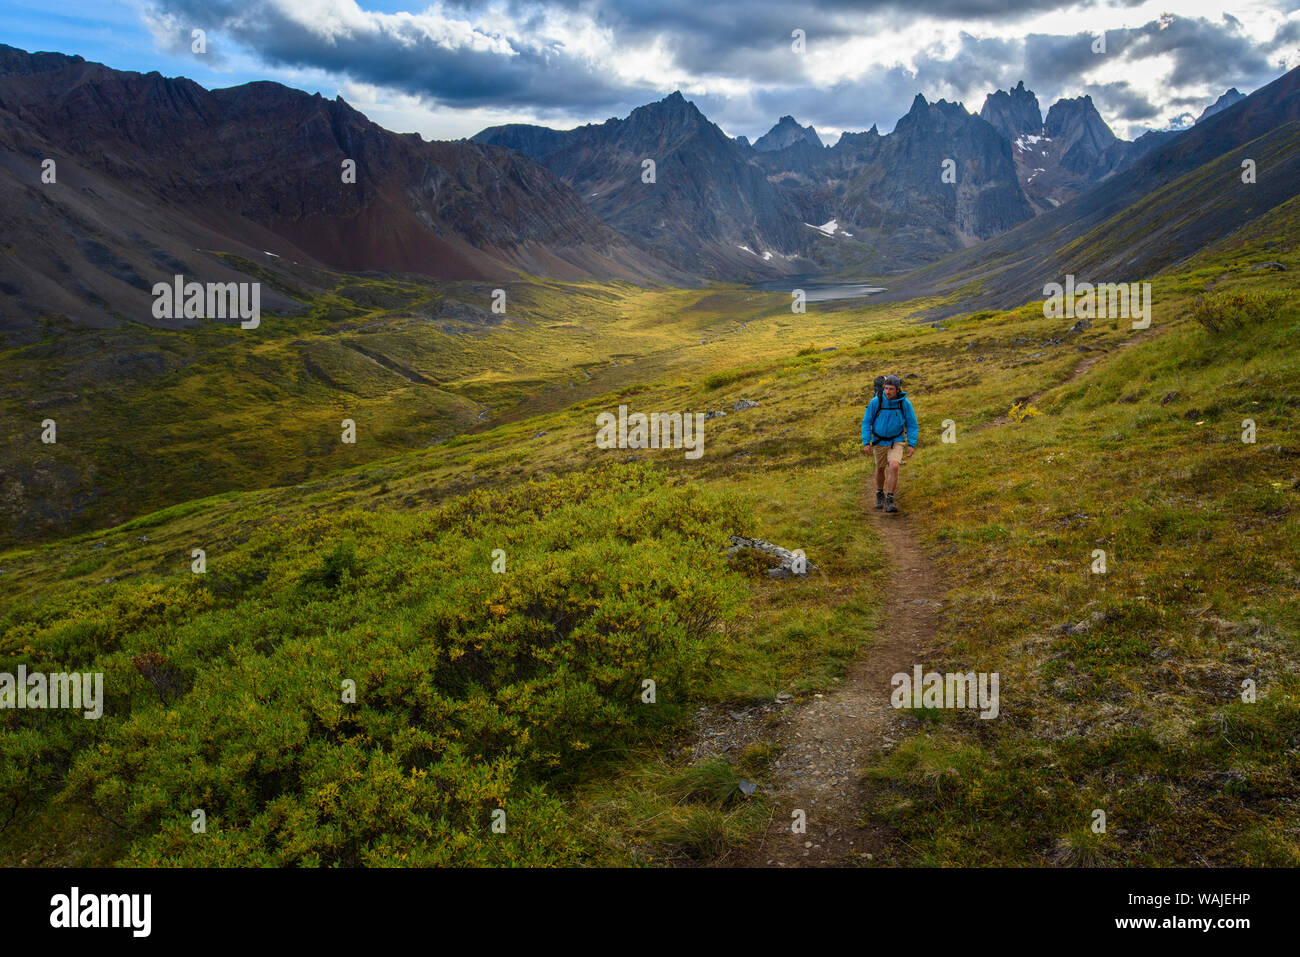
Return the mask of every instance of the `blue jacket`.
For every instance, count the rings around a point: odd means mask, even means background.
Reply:
[[[902,439],[905,431],[908,446],[916,446],[919,432],[917,419],[912,405],[905,392],[900,392],[898,397],[892,401],[881,396],[873,398],[866,409],[861,427],[862,445],[890,445]],[[873,430],[872,417],[881,402],[884,406],[876,416]]]

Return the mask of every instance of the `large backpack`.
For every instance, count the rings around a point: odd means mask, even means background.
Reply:
[[[874,423],[887,400],[883,394],[883,388],[886,376],[877,376],[874,381],[874,390],[877,401],[876,409],[869,423],[869,432],[873,445],[877,438],[885,440],[892,444],[906,434],[906,422],[905,417],[901,415],[902,405],[902,398],[895,400],[900,404],[890,409],[900,411],[900,430],[898,434],[891,436],[878,435],[874,429]]]

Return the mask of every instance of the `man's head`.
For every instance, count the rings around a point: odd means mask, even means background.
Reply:
[[[901,379],[896,375],[890,375],[885,378],[883,389],[885,397],[891,400],[897,398],[901,390]]]

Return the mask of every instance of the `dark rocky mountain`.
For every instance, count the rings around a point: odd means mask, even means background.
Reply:
[[[843,133],[834,147],[847,149],[868,146],[881,136],[876,125],[873,124],[870,130],[861,133],[849,132]]]
[[[1013,90],[989,93],[980,115],[1012,142],[1018,177],[1026,196],[1036,212],[1052,209],[1072,199],[1177,134],[1173,132],[1149,133],[1131,143],[1116,137],[1097,111],[1090,96],[1059,100],[1042,118],[1036,96],[1020,82]]]
[[[1008,139],[1013,141],[1022,136],[1042,136],[1043,118],[1036,95],[1025,88],[1023,80],[1009,92],[1001,90],[988,94],[979,116],[1000,132]]]
[[[804,141],[755,157],[769,175],[791,197],[817,243],[811,254],[822,264],[842,269],[858,265],[876,272],[899,271],[997,234],[1034,214],[1019,185],[1009,143],[992,125],[968,113],[962,105],[941,100],[932,104],[919,94],[890,134],[882,136],[875,127],[864,133],[845,133],[834,147],[817,150]],[[950,161],[954,182],[943,182],[944,161]]]
[[[1029,218],[1033,214],[1017,181],[1009,143],[989,124],[967,112],[961,104],[941,100],[932,104],[918,93],[910,109],[888,136],[878,138],[879,150],[874,162],[858,170],[850,179],[850,192],[856,196],[858,207],[845,211],[850,222],[869,222],[873,207],[889,217],[905,217],[919,224],[938,223],[965,244],[995,235]],[[956,184],[942,182],[943,163],[950,159],[955,162]]]
[[[1205,108],[1194,123],[1199,123],[1245,99],[1245,95],[1233,87],[1220,96],[1216,101]]]
[[[753,148],[761,153],[780,150],[800,142],[804,142],[821,149],[824,145],[813,126],[801,127],[792,116],[784,115],[768,132],[754,142]]]
[[[796,210],[787,195],[769,182],[763,169],[751,159],[755,151],[732,140],[677,91],[661,101],[635,109],[628,117],[560,132],[519,125],[487,128],[472,138],[475,143],[509,147],[535,160],[571,186],[602,220],[669,263],[699,275],[728,279],[756,277],[815,266],[798,260],[808,241]],[[654,160],[655,183],[643,182],[644,160]]]
[[[10,254],[0,261],[0,297],[7,329],[30,326],[42,312],[62,313],[85,324],[113,325],[125,318],[151,323],[151,284],[179,273],[203,281],[246,279],[214,253],[233,253],[275,269],[275,258],[340,269],[410,271],[438,278],[508,279],[519,271],[569,277],[642,277],[655,274],[655,263],[595,217],[567,185],[520,153],[472,143],[433,143],[383,130],[346,104],[263,81],[211,92],[187,79],[118,71],[74,57],[0,47],[0,165],[10,174],[0,179],[0,231]],[[42,183],[42,161],[55,159],[56,182]],[[343,182],[342,163],[356,161],[356,183]],[[262,308],[289,307],[273,297]]]
[[[1058,209],[1049,210],[979,246],[920,269],[892,286],[881,300],[950,295],[959,288],[977,282],[981,291],[974,297],[938,308],[933,316],[984,308],[1010,308],[1041,296],[1043,285],[1070,273],[1090,282],[1131,282],[1145,280],[1300,194],[1300,67],[1186,131],[1155,137],[1153,147],[1124,168],[1124,176],[1110,176]],[[1254,158],[1262,172],[1256,183],[1241,183],[1242,158]]]
[[[1151,132],[1132,144],[1115,137],[1087,96],[1055,103],[1043,119],[1037,98],[1024,84],[990,94],[977,117],[958,104],[918,97],[890,134],[847,132],[831,147],[787,114],[756,142],[727,136],[678,92],[603,123],[565,130],[518,124],[488,128],[466,142],[434,142],[382,130],[348,105],[265,82],[210,92],[188,80],[121,72],[61,54],[31,54],[0,45],[0,163],[11,175],[0,180],[0,220],[11,254],[0,261],[0,299],[10,324],[32,328],[41,310],[104,326],[148,314],[152,282],[179,272],[204,281],[239,279],[245,260],[273,273],[291,263],[348,270],[409,271],[440,278],[506,279],[516,271],[567,278],[612,277],[690,282],[703,278],[743,280],[814,271],[901,272],[1004,232],[1077,196],[1182,134]],[[59,161],[58,187],[40,183],[40,162],[48,156]],[[356,183],[341,181],[343,160],[356,160]],[[271,291],[267,308],[292,308],[293,302]],[[1233,102],[1231,90],[1214,106]]]
[[[1090,95],[1076,98],[1060,100],[1050,108],[1044,121],[1043,134],[1046,139],[1052,140],[1061,169],[1081,175],[1098,178],[1108,171],[1108,150],[1118,139],[1103,120],[1094,105]]]

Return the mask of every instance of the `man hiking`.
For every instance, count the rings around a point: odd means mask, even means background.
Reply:
[[[899,511],[894,501],[900,466],[914,454],[918,438],[918,423],[912,404],[901,387],[901,379],[895,374],[877,380],[876,394],[867,407],[862,421],[861,432],[864,454],[870,449],[873,454],[876,468],[876,508],[892,513]]]

